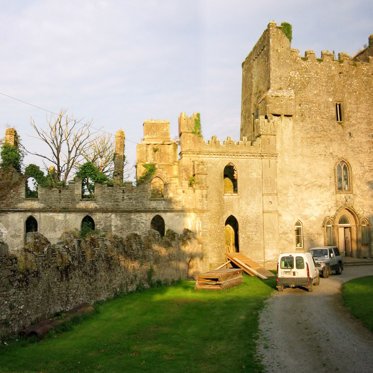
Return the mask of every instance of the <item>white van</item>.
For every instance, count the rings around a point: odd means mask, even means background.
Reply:
[[[308,289],[308,291],[312,291],[314,285],[319,285],[320,280],[319,277],[319,272],[312,256],[310,252],[304,253],[294,252],[292,253],[283,253],[279,255],[277,266],[277,276],[276,280],[277,284],[277,290],[282,291],[286,286],[291,287],[304,287]]]

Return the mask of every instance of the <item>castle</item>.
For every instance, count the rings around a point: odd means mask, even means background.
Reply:
[[[373,121],[372,117],[373,87],[373,34],[369,38],[369,45],[353,58],[341,52],[336,60],[334,53],[323,51],[319,59],[313,51],[307,51],[303,57],[294,49],[282,26],[270,23],[242,65],[242,91],[241,134],[239,142],[228,138],[222,142],[214,136],[206,142],[202,136],[199,114],[188,116],[182,113],[179,118],[179,141],[170,139],[169,121],[146,121],[143,126],[144,136],[137,148],[137,179],[149,179],[135,186],[130,183],[107,185],[96,184],[94,195],[86,199],[80,182],[70,182],[66,188],[58,189],[39,188],[37,198],[26,196],[24,184],[20,184],[1,197],[0,205],[0,240],[5,241],[11,252],[16,252],[24,245],[27,232],[38,231],[53,243],[58,241],[64,232],[82,228],[82,224],[89,224],[92,228],[124,237],[130,233],[144,234],[151,228],[157,230],[162,237],[168,228],[181,233],[185,227],[195,233],[203,248],[203,256],[199,265],[200,270],[210,269],[224,263],[226,251],[238,251],[269,268],[273,268],[278,254],[284,251],[307,250],[312,246],[337,244],[344,255],[358,257],[373,256]],[[124,150],[124,134],[121,130],[116,137],[116,153],[120,160]],[[115,178],[123,178],[123,169],[116,165]],[[8,133],[8,142],[12,143],[12,134]]]

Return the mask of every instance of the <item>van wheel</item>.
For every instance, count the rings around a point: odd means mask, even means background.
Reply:
[[[278,291],[281,292],[284,290],[284,286],[282,285],[278,285],[277,288]]]

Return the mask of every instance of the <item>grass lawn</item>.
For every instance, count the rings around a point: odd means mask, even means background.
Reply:
[[[0,372],[65,372],[160,372],[164,373],[197,372],[201,373],[216,372],[261,372],[261,367],[255,356],[255,348],[258,324],[257,315],[265,300],[274,289],[274,280],[263,281],[245,275],[243,285],[222,291],[194,290],[194,281],[185,281],[171,287],[161,287],[119,297],[97,306],[97,312],[83,321],[74,325],[70,330],[52,335],[39,342],[34,343],[22,341],[12,342],[0,348]]]
[[[373,276],[369,276],[352,280],[344,284],[342,288],[342,294],[343,300],[346,306],[354,316],[361,320],[373,333]]]

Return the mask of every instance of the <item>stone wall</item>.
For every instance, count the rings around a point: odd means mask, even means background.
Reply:
[[[0,338],[20,332],[31,324],[49,317],[58,312],[70,310],[83,303],[92,303],[114,297],[118,294],[131,292],[141,288],[146,288],[158,283],[167,283],[193,276],[199,269],[199,263],[202,258],[201,245],[192,232],[185,230],[181,235],[169,230],[162,239],[156,231],[151,230],[143,237],[133,233],[124,239],[117,236],[100,237],[95,235],[89,236],[85,239],[77,239],[74,234],[65,234],[62,241],[56,245],[51,245],[47,239],[38,233],[28,234],[28,242],[24,249],[15,256],[1,249],[0,254]]]
[[[338,222],[342,215],[348,216],[354,249],[353,256],[373,256],[373,159],[371,150],[373,146],[372,120],[373,84],[373,62],[370,56],[372,48],[371,39],[365,52],[353,58],[340,52],[337,59],[332,52],[323,51],[318,59],[313,51],[306,51],[303,57],[294,49],[281,29],[274,23],[270,23],[255,47],[243,64],[243,83],[241,136],[256,137],[259,141],[263,141],[248,118],[258,112],[260,128],[266,121],[275,123],[277,162],[277,194],[279,217],[278,251],[290,251],[295,249],[295,222],[300,221],[303,225],[304,250],[316,245],[326,245],[325,222],[328,216],[333,223],[333,231],[336,244],[343,248],[344,244],[342,231],[345,227]],[[342,160],[350,164],[351,188],[347,191],[337,191],[336,166]],[[362,225],[368,221],[371,238],[370,245],[362,245]],[[342,120],[336,117],[337,103],[342,107]]]

